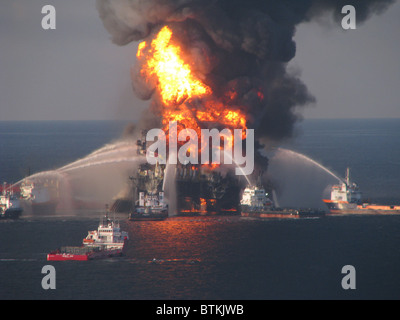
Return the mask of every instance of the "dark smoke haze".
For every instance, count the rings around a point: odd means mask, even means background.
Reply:
[[[338,23],[339,28],[342,17],[341,10],[344,5],[352,5],[356,8],[357,24],[361,23],[373,14],[383,12],[394,0],[388,0],[273,0],[249,1],[219,0],[97,0],[97,7],[104,25],[111,35],[114,43],[124,45],[131,42],[152,38],[162,26],[167,25],[172,28],[174,33],[194,68],[196,75],[212,88],[215,96],[222,101],[229,92],[236,91],[238,96],[228,103],[241,107],[248,115],[248,127],[256,129],[255,134],[259,139],[278,140],[290,137],[293,132],[293,126],[300,116],[296,109],[316,101],[297,74],[289,73],[286,67],[288,62],[296,55],[296,45],[293,39],[298,24],[318,18],[329,13]],[[141,99],[150,99],[154,88],[149,87],[134,68],[132,78],[134,90]],[[262,92],[263,98],[261,99],[258,92]],[[141,70],[137,65],[136,70]]]

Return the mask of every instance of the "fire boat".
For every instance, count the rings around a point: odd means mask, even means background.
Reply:
[[[128,232],[120,230],[119,221],[110,220],[107,213],[100,221],[98,229],[93,231],[89,231],[87,236],[83,239],[83,243],[81,247],[66,246],[49,253],[47,256],[47,261],[62,261],[71,260],[84,261],[111,257],[122,256],[125,251],[126,243],[129,239]]]

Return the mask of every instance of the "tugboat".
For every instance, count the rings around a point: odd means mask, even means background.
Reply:
[[[84,261],[112,257],[120,256],[124,254],[124,250],[126,243],[129,239],[128,233],[124,231],[121,231],[119,222],[109,219],[107,214],[101,219],[97,230],[89,231],[87,236],[83,240],[82,246],[78,247],[66,246],[49,253],[47,256],[47,261],[60,261],[73,260]]]
[[[264,188],[260,185],[256,186],[250,185],[244,189],[241,201],[240,200],[241,214],[242,217],[262,218],[290,218],[313,217],[319,217],[324,215],[324,211],[319,210],[315,209],[289,208],[279,208],[275,207],[274,203],[268,196]]]
[[[0,194],[0,219],[18,219],[22,213],[23,209],[20,204],[19,198],[14,194],[13,189],[12,187],[7,187],[7,183],[3,183],[3,191],[1,196]]]
[[[332,186],[331,191],[331,199],[323,199],[323,201],[328,207],[330,215],[343,214],[400,214],[400,205],[381,205],[368,203],[362,201],[362,194],[357,184],[350,181],[350,169],[347,167],[345,180],[339,185]]]

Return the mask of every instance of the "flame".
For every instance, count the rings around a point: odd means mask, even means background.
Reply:
[[[214,163],[208,164],[210,163],[204,163],[206,164],[202,164],[202,168],[207,168],[211,170],[212,170],[219,167],[219,164]]]
[[[137,52],[137,59],[143,59],[142,67],[140,71],[141,75],[149,82],[155,83],[156,91],[160,99],[159,107],[165,132],[169,132],[169,122],[178,122],[178,132],[184,129],[193,129],[201,137],[201,128],[208,128],[216,124],[220,127],[232,129],[247,129],[246,122],[246,114],[237,106],[229,106],[236,101],[237,93],[231,89],[221,100],[214,97],[212,89],[201,80],[192,69],[190,64],[185,61],[185,55],[181,47],[174,42],[173,33],[168,26],[164,26],[150,43],[144,41],[139,44]],[[232,141],[227,141],[228,137],[224,137],[226,143],[232,144]],[[242,139],[246,138],[245,130],[242,135]]]
[[[199,97],[211,93],[211,89],[194,76],[188,64],[181,59],[182,52],[180,47],[173,44],[171,40],[172,36],[172,31],[165,25],[159,32],[156,38],[152,41],[145,67],[145,72],[149,77],[156,76],[158,83],[158,90],[165,105],[169,105],[173,104],[177,105],[181,104],[186,100],[195,96]],[[138,53],[143,50],[143,46],[139,46]]]
[[[139,58],[143,55],[143,50],[146,48],[147,44],[144,40],[143,42],[139,43],[137,53],[136,55],[138,59]]]

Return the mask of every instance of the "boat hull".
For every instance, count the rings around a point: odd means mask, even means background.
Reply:
[[[398,215],[400,214],[400,210],[396,210],[388,209],[387,210],[383,209],[372,209],[362,208],[360,209],[349,210],[347,209],[335,210],[333,209],[329,211],[328,215]]]
[[[350,203],[341,201],[323,200],[329,209],[329,215],[389,215],[400,215],[400,206],[380,205],[370,204],[366,204],[358,205],[354,203]]]
[[[281,213],[275,212],[277,213],[265,212],[242,212],[241,215],[242,217],[259,218],[288,218],[293,219],[300,218],[300,216],[298,215],[293,214]]]
[[[160,221],[164,220],[169,217],[168,216],[168,210],[159,210],[161,211],[155,210],[149,210],[149,212],[140,212],[136,211],[132,212],[129,216],[129,220],[132,221]]]
[[[49,253],[47,256],[47,261],[67,261],[71,260],[78,261],[85,261],[89,260],[88,255],[86,254],[79,255],[77,254],[73,254],[55,253]]]
[[[22,213],[23,211],[23,209],[21,208],[10,208],[6,210],[5,211],[5,212],[0,214],[0,218],[3,219],[18,219]]]
[[[282,210],[272,210],[252,211],[242,210],[241,215],[242,217],[261,218],[274,218],[289,219],[308,218],[317,217],[321,217],[325,215],[324,211],[310,209],[284,209]]]
[[[152,216],[132,216],[128,219],[131,221],[162,221],[166,219],[168,217]]]
[[[67,253],[56,252],[50,253],[47,256],[47,260],[50,261],[85,261],[99,259],[114,257],[122,256],[124,254],[123,253],[122,249],[115,249],[111,250],[105,250],[94,252],[96,251],[90,251],[86,253],[81,254]]]

